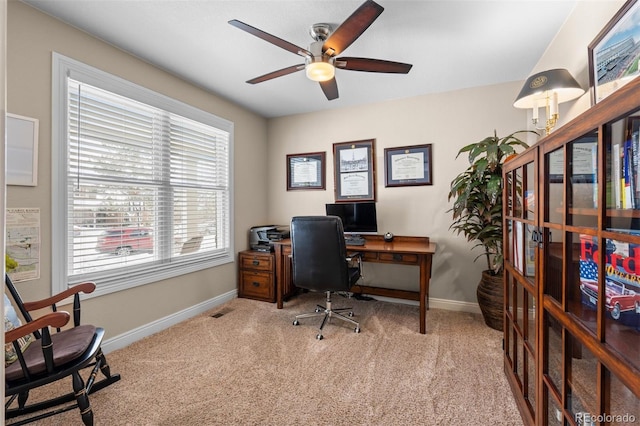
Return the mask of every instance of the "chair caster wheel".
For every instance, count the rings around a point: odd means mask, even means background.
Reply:
[[[354,330],[355,333],[360,333],[360,328],[358,327],[357,326]]]
[[[293,321],[293,325],[296,326],[298,326],[300,324],[298,320],[297,319]]]
[[[323,339],[323,335],[322,334],[318,334],[316,337],[317,340],[321,340]]]

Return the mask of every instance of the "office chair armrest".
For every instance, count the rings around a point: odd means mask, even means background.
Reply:
[[[46,327],[53,327],[58,328],[62,327],[68,323],[70,316],[67,312],[61,311],[59,312],[49,313],[43,316],[22,325],[5,333],[5,343],[10,343],[20,338],[33,333]]]
[[[362,256],[363,256],[361,252],[352,252],[354,253],[350,253],[346,259],[347,261],[351,261],[356,260],[354,261],[361,262],[362,260]]]
[[[87,294],[91,293],[95,290],[96,286],[94,282],[85,282],[74,286],[62,292],[48,298],[37,301],[25,302],[22,304],[27,311],[32,311],[48,307],[55,306],[59,302],[71,296],[77,295],[81,292]]]
[[[364,277],[363,276],[362,270],[363,272],[362,264],[362,260],[363,254],[360,252],[355,252],[348,254],[350,255],[346,258],[347,262],[351,262],[356,261],[359,272],[360,277]]]

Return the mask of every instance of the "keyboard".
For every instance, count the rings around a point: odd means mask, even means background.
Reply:
[[[364,246],[366,242],[365,238],[359,237],[346,237],[345,239],[346,245],[355,246]]]

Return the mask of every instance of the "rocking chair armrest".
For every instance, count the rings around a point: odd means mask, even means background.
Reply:
[[[68,323],[70,316],[67,312],[63,311],[49,313],[9,331],[5,333],[5,343],[9,343],[43,328],[46,327],[54,327],[58,328],[62,327]]]
[[[25,302],[22,304],[27,311],[32,311],[52,306],[61,301],[71,296],[81,292],[87,294],[91,293],[95,290],[96,286],[94,282],[85,282],[74,286],[62,292],[48,298],[37,301]]]

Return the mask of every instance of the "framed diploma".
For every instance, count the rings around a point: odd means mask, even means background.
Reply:
[[[287,169],[287,190],[320,189],[325,190],[325,152],[314,152],[316,153],[294,154],[286,155]]]
[[[333,143],[334,168],[335,198],[336,202],[345,201],[375,201],[375,164],[374,139],[349,142]]]
[[[385,187],[402,186],[432,185],[432,144],[420,145],[390,148],[385,148]]]

